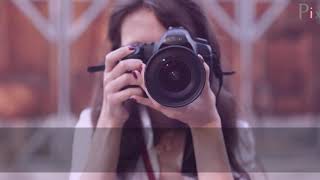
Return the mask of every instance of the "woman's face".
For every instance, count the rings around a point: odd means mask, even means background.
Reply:
[[[123,46],[132,44],[137,43],[149,43],[159,41],[162,36],[166,31],[166,28],[162,26],[160,22],[157,19],[153,12],[147,9],[142,8],[132,13],[125,18],[122,25],[121,32],[121,45]],[[150,114],[151,118],[156,125],[157,126],[170,127],[175,126],[177,121],[173,121],[169,119],[161,113],[155,110],[149,109]]]
[[[153,12],[147,9],[141,9],[132,13],[125,18],[122,25],[121,32],[121,45],[123,46],[139,42],[145,43],[149,43],[159,41],[161,37],[166,31],[166,30],[160,23],[157,19]]]

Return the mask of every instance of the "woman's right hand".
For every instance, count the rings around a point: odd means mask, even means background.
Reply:
[[[137,72],[141,72],[143,63],[140,59],[127,59],[122,61],[120,60],[134,52],[134,47],[126,46],[111,52],[106,56],[105,61],[104,83],[103,102],[101,111],[97,126],[98,127],[104,127],[113,128],[117,127],[121,128],[126,121],[129,117],[129,110],[125,103],[130,97],[134,95],[139,96],[143,96],[143,90],[139,86],[141,79],[138,79]],[[136,87],[124,88],[128,86],[138,86]]]

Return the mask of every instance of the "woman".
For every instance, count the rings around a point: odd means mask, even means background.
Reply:
[[[122,0],[117,1],[110,20],[108,36],[111,41],[113,51],[107,54],[105,60],[105,71],[99,80],[92,107],[82,113],[78,127],[95,127],[93,134],[82,138],[76,137],[81,144],[90,146],[87,151],[82,152],[81,158],[86,172],[97,172],[79,174],[70,178],[83,180],[92,179],[98,180],[107,179],[159,179],[163,180],[170,179],[228,180],[237,179],[249,179],[248,175],[239,164],[235,156],[235,150],[238,140],[236,128],[230,128],[236,126],[235,115],[235,103],[229,93],[222,89],[218,104],[216,95],[218,84],[213,72],[199,55],[199,59],[203,64],[207,74],[205,87],[200,96],[193,102],[185,107],[177,108],[162,107],[149,96],[144,84],[144,78],[145,65],[138,59],[120,60],[133,52],[137,43],[144,43],[157,42],[170,26],[186,28],[192,36],[207,39],[218,57],[220,57],[218,45],[208,25],[208,21],[198,5],[191,0]],[[74,152],[74,161],[76,152]]]

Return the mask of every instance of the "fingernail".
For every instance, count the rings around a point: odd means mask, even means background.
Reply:
[[[137,100],[131,97],[132,98],[128,98],[132,101],[135,102],[137,102]]]
[[[135,47],[134,46],[130,46],[127,48],[131,51],[135,50]]]
[[[132,73],[136,80],[137,78],[138,80],[137,74],[133,71]]]

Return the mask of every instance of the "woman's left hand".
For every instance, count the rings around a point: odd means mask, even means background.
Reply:
[[[205,86],[200,96],[194,101],[188,105],[183,107],[174,108],[163,106],[157,102],[153,99],[152,99],[147,90],[144,83],[144,74],[146,66],[144,64],[141,73],[138,71],[134,71],[141,83],[140,87],[141,86],[147,94],[149,98],[138,96],[132,96],[131,99],[137,100],[137,103],[150,107],[162,113],[171,119],[175,119],[187,124],[191,127],[206,127],[210,124],[212,126],[217,127],[221,127],[220,117],[217,110],[216,105],[216,97],[210,87],[209,77],[210,71],[209,66],[205,62],[201,56],[199,57],[203,63],[206,73],[206,81]]]

